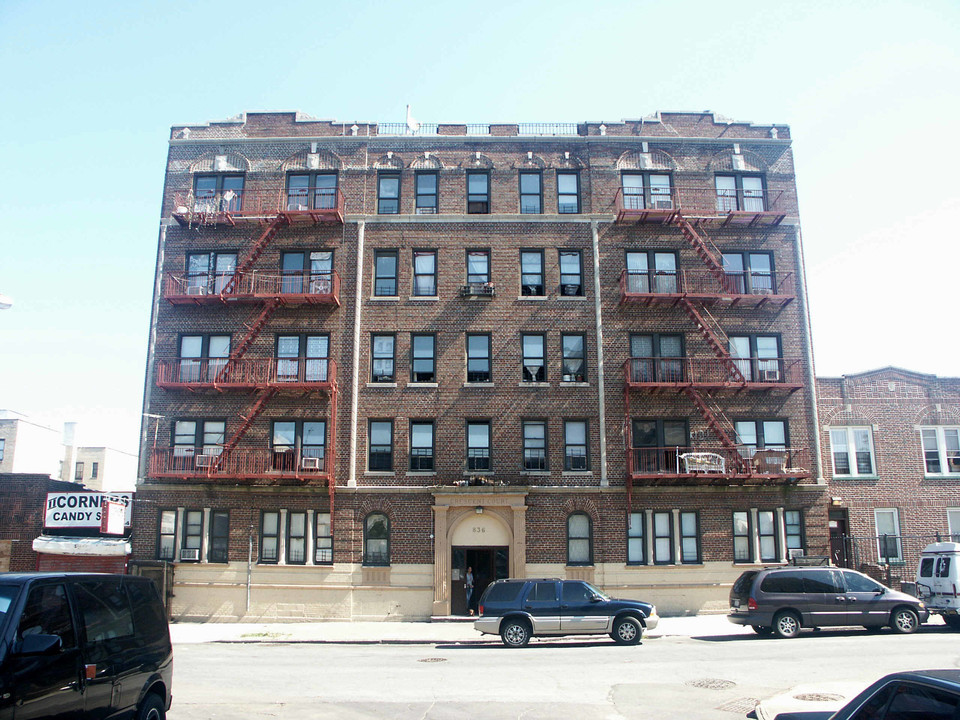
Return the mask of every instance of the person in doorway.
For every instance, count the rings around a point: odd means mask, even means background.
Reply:
[[[468,566],[466,571],[465,582],[466,605],[470,616],[474,615],[474,611],[471,602],[474,586],[474,577],[471,566]]]

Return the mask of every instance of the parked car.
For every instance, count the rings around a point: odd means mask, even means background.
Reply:
[[[731,623],[751,626],[759,635],[774,633],[784,638],[796,637],[804,627],[847,626],[861,626],[872,628],[887,626],[900,633],[912,633],[930,616],[924,602],[910,595],[889,589],[866,575],[852,570],[829,567],[787,567],[744,571],[734,584],[730,593],[731,612],[727,616]]]
[[[127,575],[40,573],[9,573],[0,575],[0,720],[98,718],[114,720],[164,720],[171,703],[172,650],[165,610],[155,586],[149,578]]]
[[[474,624],[475,629],[486,634],[499,634],[507,647],[524,647],[532,637],[550,636],[607,634],[618,643],[628,645],[638,644],[644,631],[654,629],[659,621],[655,606],[649,603],[638,601],[613,599],[585,581],[552,579],[507,579],[495,581],[488,586],[479,600],[479,617]]]
[[[960,597],[957,592],[960,582],[960,543],[950,542],[938,542],[926,546],[921,554],[916,575],[916,583],[918,594],[925,602],[929,611],[942,616],[947,626],[954,630],[960,630]]]
[[[777,714],[773,720],[903,720],[907,719],[928,720],[954,720],[960,716],[960,669],[898,672],[888,675],[873,683],[836,712],[790,712]]]

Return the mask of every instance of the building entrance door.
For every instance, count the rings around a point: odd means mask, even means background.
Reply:
[[[452,573],[451,586],[451,614],[456,615],[469,615],[471,610],[476,614],[479,599],[488,584],[495,580],[509,577],[509,547],[470,547],[456,546],[452,548],[451,569]],[[474,580],[474,587],[468,608],[466,594],[466,572],[471,567]]]
[[[847,508],[829,509],[828,514],[830,537],[830,550],[832,563],[838,567],[853,568],[854,561],[849,533],[848,512]]]

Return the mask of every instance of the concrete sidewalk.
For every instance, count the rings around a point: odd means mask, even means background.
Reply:
[[[438,618],[431,622],[383,622],[343,621],[264,623],[230,623],[222,622],[194,623],[174,623],[169,626],[174,644],[221,642],[261,642],[374,644],[380,643],[405,644],[459,643],[485,641],[500,642],[497,636],[480,634],[473,627],[473,618]],[[731,624],[722,613],[696,616],[661,618],[657,628],[644,636],[651,638],[673,636],[689,637],[746,634],[752,634],[752,629]]]

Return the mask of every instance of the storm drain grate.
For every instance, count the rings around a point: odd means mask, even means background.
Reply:
[[[425,663],[436,663],[443,662],[447,661],[447,658],[439,657],[429,657],[427,658],[419,659],[418,662]]]
[[[684,684],[686,685],[703,689],[724,690],[735,686],[736,683],[728,680],[712,678],[704,678],[688,681]]]
[[[745,714],[754,710],[760,700],[753,698],[742,698],[728,702],[717,707],[716,709],[721,711]]]
[[[845,698],[839,694],[825,693],[802,693],[792,696],[797,700],[813,702],[830,702],[841,701]]]

